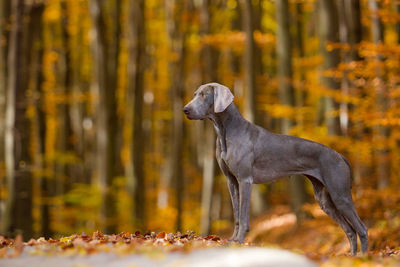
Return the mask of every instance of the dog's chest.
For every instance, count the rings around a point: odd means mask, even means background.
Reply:
[[[226,151],[221,150],[220,155],[220,157],[227,166],[233,173],[240,165],[242,169],[247,167],[251,168],[251,158],[253,155],[251,148],[251,145],[246,143],[247,142],[234,142],[231,140],[227,139],[226,142]]]

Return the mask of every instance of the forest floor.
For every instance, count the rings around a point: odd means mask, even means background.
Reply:
[[[214,235],[204,237],[198,236],[191,232],[173,234],[164,232],[140,234],[139,232],[133,233],[123,233],[116,235],[104,235],[99,232],[95,232],[90,236],[84,233],[61,238],[56,240],[41,238],[23,242],[20,235],[16,239],[0,238],[1,250],[0,266],[29,267],[51,267],[55,266],[60,267],[75,266],[84,267],[113,267],[144,266],[148,267],[173,266],[215,266],[252,266],[313,267],[317,264],[304,256],[281,249],[265,248],[258,247],[247,244],[238,244],[229,242]]]
[[[23,242],[21,236],[11,239],[0,236],[0,266],[56,266],[145,266],[223,266],[228,261],[236,264],[235,266],[394,266],[400,266],[400,245],[399,241],[400,225],[400,194],[389,189],[384,191],[364,191],[356,197],[357,210],[369,229],[369,251],[367,255],[353,257],[349,255],[349,244],[345,235],[338,225],[322,212],[316,204],[310,204],[303,206],[307,217],[298,223],[288,206],[276,205],[267,213],[253,220],[252,229],[247,236],[245,244],[238,244],[227,241],[224,237],[229,233],[220,233],[221,237],[216,235],[198,236],[194,232],[176,233],[155,232],[141,233],[122,233],[115,235],[105,235],[100,232],[76,234],[55,240],[41,238]],[[239,265],[243,262],[252,265]]]
[[[360,216],[369,229],[369,253],[364,256],[351,257],[349,253],[350,249],[348,240],[345,234],[337,224],[322,211],[316,203],[308,204],[303,207],[306,217],[299,224],[296,220],[296,216],[291,213],[289,206],[275,206],[267,213],[255,219],[252,225],[252,229],[248,235],[248,241],[255,245],[262,246],[274,246],[296,252],[304,255],[323,266],[400,266],[400,195],[394,188],[384,190],[363,190],[354,196],[356,208]]]

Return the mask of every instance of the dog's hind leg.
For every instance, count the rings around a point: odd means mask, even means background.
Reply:
[[[358,235],[360,239],[361,245],[361,252],[365,254],[368,250],[368,230],[359,217],[355,209],[351,193],[351,182],[350,169],[348,169],[347,164],[344,168],[340,165],[338,165],[337,168],[331,169],[326,170],[324,174],[325,179],[324,183],[333,203],[336,208],[342,215],[351,225]]]
[[[328,215],[336,222],[337,222],[344,231],[349,241],[350,245],[351,254],[356,256],[357,250],[357,236],[356,232],[352,226],[335,206],[325,186],[320,182],[316,179],[308,176],[312,183],[314,190],[315,199],[319,204],[322,210]]]
[[[368,250],[368,229],[361,220],[358,215],[355,209],[352,199],[350,190],[344,196],[336,195],[331,194],[333,203],[336,207],[351,224],[357,233],[360,239],[361,245],[361,251],[364,255]]]

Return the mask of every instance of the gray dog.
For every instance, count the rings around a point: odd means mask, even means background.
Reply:
[[[184,112],[189,120],[195,120],[210,119],[214,124],[217,133],[216,150],[216,155],[218,163],[227,180],[233,207],[235,223],[234,233],[230,240],[243,242],[245,235],[249,230],[249,211],[251,188],[252,184],[265,183],[283,177],[299,174],[305,175],[312,183],[316,200],[324,211],[339,224],[349,239],[352,256],[357,253],[357,233],[360,238],[362,254],[368,251],[368,237],[367,228],[360,219],[354,207],[351,192],[352,181],[350,166],[346,159],[339,153],[321,144],[308,140],[292,136],[275,134],[249,122],[242,117],[234,103],[232,102],[234,97],[228,88],[217,83],[208,83],[199,87],[194,94],[194,98],[184,107]]]

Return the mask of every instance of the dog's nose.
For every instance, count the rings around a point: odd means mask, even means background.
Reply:
[[[185,106],[183,109],[183,111],[186,115],[190,113],[188,112],[190,112],[188,107]]]

